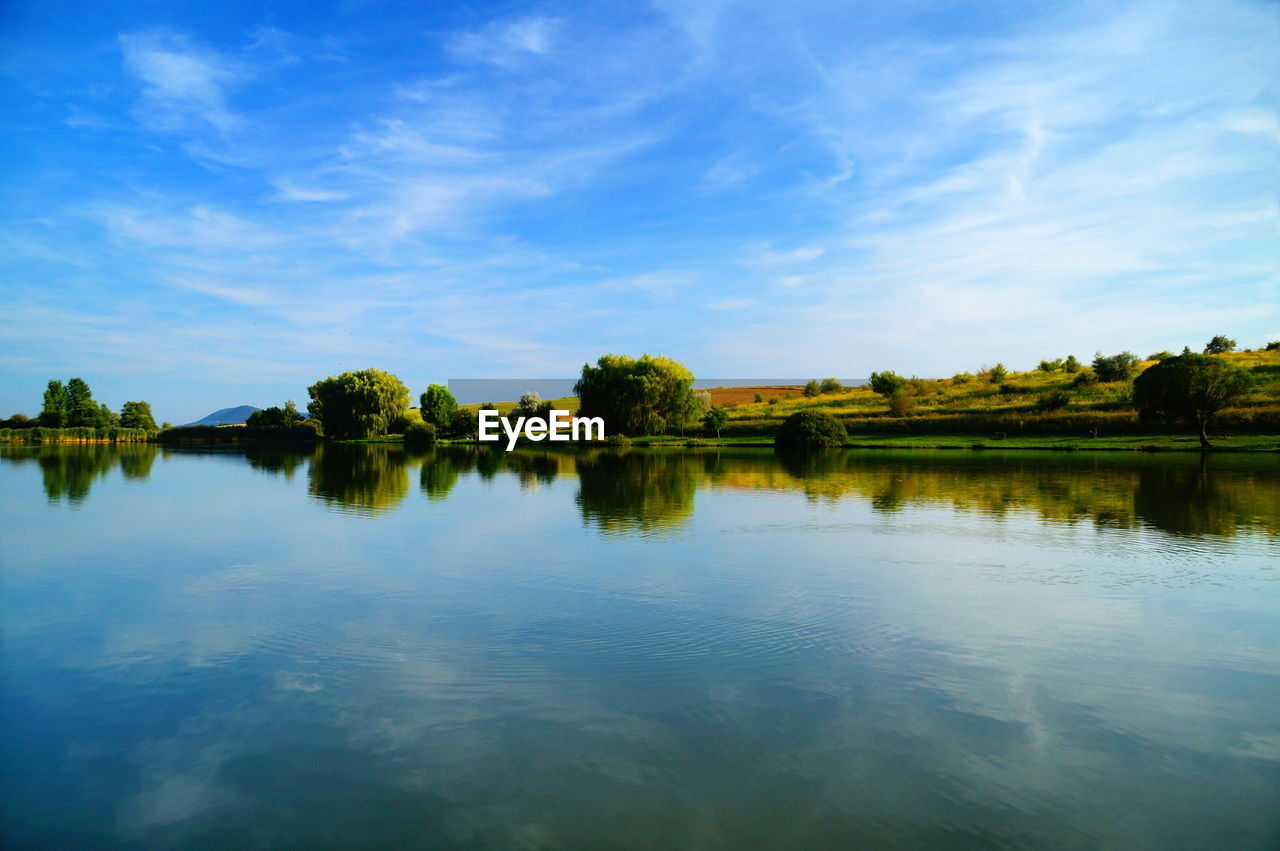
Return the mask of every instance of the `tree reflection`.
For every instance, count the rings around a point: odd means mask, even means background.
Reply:
[[[686,453],[601,451],[579,457],[577,464],[579,483],[577,502],[587,523],[608,532],[651,532],[669,529],[686,521],[693,513],[695,492],[706,473],[704,462],[698,455]]]
[[[312,458],[309,470],[309,490],[317,498],[355,513],[374,514],[389,510],[402,502],[409,490],[405,453],[399,446],[330,444],[318,448]]]
[[[297,468],[313,453],[309,451],[305,453],[267,446],[260,447],[246,448],[245,457],[254,469],[273,474],[283,474],[286,480],[292,480]]]
[[[43,446],[36,450],[36,462],[41,469],[44,489],[48,500],[55,503],[64,500],[76,506],[87,499],[93,482],[118,467],[125,479],[144,481],[149,475],[158,450],[154,444],[140,443],[107,444],[87,443]]]

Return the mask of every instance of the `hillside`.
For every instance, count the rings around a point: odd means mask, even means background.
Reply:
[[[207,426],[230,425],[241,425],[245,423],[249,416],[261,409],[248,405],[239,406],[221,409],[214,412],[197,421],[185,424],[185,426]]]
[[[1161,429],[1139,421],[1130,403],[1130,382],[1078,383],[1080,372],[1039,371],[1011,372],[996,381],[982,374],[961,373],[946,379],[910,379],[894,411],[888,399],[863,386],[807,399],[797,392],[789,398],[725,405],[730,421],[722,433],[727,436],[769,435],[788,415],[805,408],[819,408],[841,419],[853,439],[859,434],[898,435],[982,434],[986,433],[1086,435],[1097,429],[1098,436],[1149,433]],[[1229,353],[1219,356],[1249,370],[1255,382],[1250,395],[1239,404],[1222,412],[1215,420],[1215,430],[1280,434],[1280,350]],[[1144,361],[1142,370],[1155,362]]]

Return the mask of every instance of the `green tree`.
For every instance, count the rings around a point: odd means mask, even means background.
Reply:
[[[153,430],[157,428],[149,403],[144,401],[125,401],[122,406],[120,414],[120,426],[126,428]]]
[[[847,442],[847,432],[843,424],[830,414],[819,410],[807,409],[793,414],[786,419],[779,428],[775,441],[775,446],[780,449],[810,449],[839,447]]]
[[[97,426],[102,418],[102,412],[98,405],[93,399],[91,390],[83,379],[77,377],[69,380],[66,386],[66,427],[92,427]]]
[[[845,389],[843,384],[837,379],[833,377],[828,377],[821,380],[820,388],[822,393],[838,393]]]
[[[65,426],[67,422],[67,398],[66,389],[60,380],[50,380],[44,393],[42,409],[39,418],[41,426],[51,428],[60,428]]]
[[[888,398],[903,390],[907,384],[907,379],[891,371],[872,372],[870,376],[870,385],[873,392]]]
[[[420,411],[423,421],[434,426],[439,430],[449,430],[453,423],[455,414],[459,408],[457,401],[450,391],[446,386],[437,384],[429,384],[428,389],[419,395]]]
[[[1147,358],[1148,361],[1161,361],[1173,357],[1173,353],[1165,350],[1164,350],[1150,354]]]
[[[1157,363],[1138,376],[1134,383],[1133,394],[1135,405],[1144,419],[1189,421],[1197,427],[1201,446],[1209,447],[1208,424],[1213,415],[1245,394],[1252,383],[1245,370],[1225,360],[1206,355],[1184,354]]]
[[[1237,346],[1236,340],[1222,335],[1215,335],[1206,345],[1204,349],[1204,354],[1221,354],[1234,351]]]
[[[688,421],[692,411],[698,410],[697,401],[692,388],[694,377],[688,369],[678,362],[669,358],[646,355],[638,359],[623,355],[608,354],[598,359],[596,366],[584,365],[574,391],[580,400],[579,416],[603,417],[607,432],[629,434],[654,434]]]
[[[1104,356],[1098,351],[1092,364],[1094,372],[1100,382],[1128,381],[1137,369],[1140,363],[1139,359],[1130,352],[1126,351],[1110,356]]]
[[[1077,373],[1081,369],[1081,365],[1078,359],[1073,355],[1068,355],[1063,362],[1063,370],[1068,373]]]
[[[728,418],[727,412],[722,408],[718,406],[712,406],[706,413],[703,419],[703,424],[706,429],[716,431],[716,438],[720,438],[721,429],[727,424]]]
[[[311,401],[307,408],[312,417],[320,421],[326,435],[340,439],[356,439],[385,434],[391,422],[408,407],[409,390],[395,375],[373,368],[369,368],[324,379],[307,388]]]

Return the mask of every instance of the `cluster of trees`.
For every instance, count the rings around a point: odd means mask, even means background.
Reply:
[[[809,380],[803,389],[803,396],[810,398],[825,394],[842,392],[847,388],[837,379],[833,377],[828,377],[820,380],[816,379]]]
[[[41,412],[34,418],[16,412],[6,420],[0,420],[0,428],[20,429],[41,427],[46,428],[122,428],[152,430],[157,428],[149,403],[142,401],[126,401],[118,413],[111,410],[106,404],[95,401],[89,385],[81,377],[74,377],[65,382],[56,379],[49,381],[43,396]]]

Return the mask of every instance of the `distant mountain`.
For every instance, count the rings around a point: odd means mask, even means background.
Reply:
[[[249,416],[260,409],[249,405],[243,405],[222,409],[214,412],[197,421],[185,425],[191,426],[212,426],[234,424],[244,424]]]

